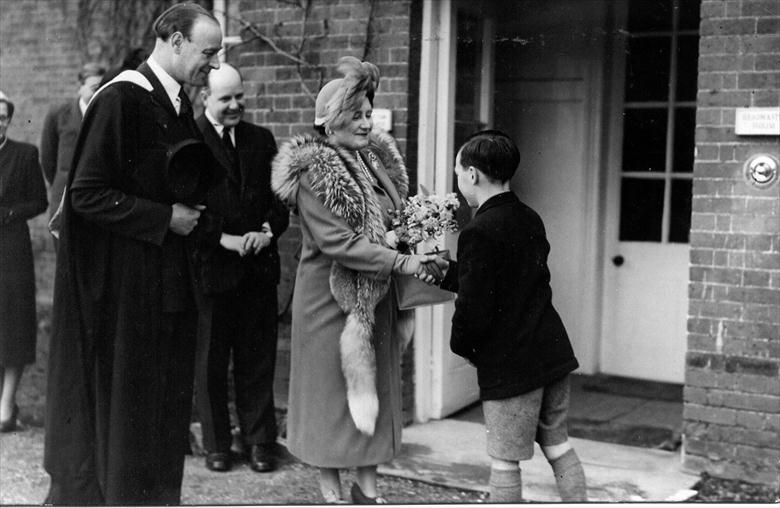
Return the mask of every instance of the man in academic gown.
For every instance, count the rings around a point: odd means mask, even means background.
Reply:
[[[193,235],[202,207],[196,202],[181,203],[179,189],[191,187],[188,181],[169,182],[168,153],[187,138],[202,141],[181,84],[205,85],[209,70],[219,67],[218,53],[221,48],[221,29],[211,14],[196,4],[187,3],[173,6],[155,20],[156,48],[133,78],[113,82],[97,92],[87,109],[76,148],[63,210],[55,288],[48,377],[44,465],[52,480],[46,503],[73,505],[163,505],[179,503],[191,405],[197,317],[192,279]],[[200,167],[192,167],[192,179],[204,176]]]

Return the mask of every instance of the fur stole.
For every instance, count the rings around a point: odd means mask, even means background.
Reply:
[[[293,138],[281,146],[272,166],[272,187],[277,196],[290,207],[295,207],[301,175],[307,171],[313,191],[329,210],[342,219],[356,232],[362,234],[373,243],[385,245],[385,229],[382,210],[370,183],[352,152],[327,142],[326,138],[301,135]],[[345,325],[339,340],[342,372],[346,382],[348,408],[358,430],[368,435],[373,435],[379,408],[376,390],[376,363],[372,340],[376,305],[389,290],[389,281],[377,279],[347,268],[333,261],[329,280],[331,293],[346,316]],[[403,200],[408,195],[408,178],[403,160],[394,140],[389,134],[374,130],[369,137],[369,147],[362,151],[371,165],[381,165]]]

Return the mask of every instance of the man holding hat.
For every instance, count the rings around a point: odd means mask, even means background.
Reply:
[[[70,505],[179,505],[184,459],[188,438],[197,326],[193,269],[196,253],[194,232],[204,235],[201,213],[205,192],[216,180],[218,169],[207,162],[183,168],[177,154],[191,160],[201,140],[183,84],[203,86],[210,71],[219,67],[218,54],[221,48],[221,29],[213,15],[195,3],[179,3],[165,11],[153,24],[157,44],[147,62],[98,91],[87,110],[77,142],[62,211],[49,358],[44,465],[52,480],[46,503]]]

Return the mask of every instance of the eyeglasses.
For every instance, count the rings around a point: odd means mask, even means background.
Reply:
[[[4,122],[5,123],[10,122],[11,118],[10,116],[4,115],[0,115],[0,122]]]

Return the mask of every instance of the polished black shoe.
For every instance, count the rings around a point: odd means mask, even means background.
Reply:
[[[266,472],[273,471],[276,467],[276,458],[274,452],[274,444],[261,444],[259,445],[252,445],[249,457],[249,464],[251,469],[256,472]]]
[[[0,421],[0,433],[5,433],[12,432],[18,429],[17,421],[18,417],[19,409],[18,405],[15,404],[12,410],[12,414],[9,419],[4,421]]]
[[[370,497],[364,494],[361,488],[357,483],[353,483],[351,490],[352,503],[358,505],[386,504],[388,503],[384,498],[379,496],[375,497]]]
[[[226,472],[230,470],[232,466],[231,456],[229,452],[216,452],[206,454],[205,464],[208,470],[219,472]]]

